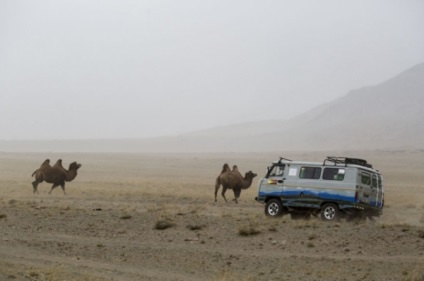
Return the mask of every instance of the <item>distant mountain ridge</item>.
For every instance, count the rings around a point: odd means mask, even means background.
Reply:
[[[37,151],[124,152],[247,152],[301,150],[352,150],[375,149],[424,149],[424,63],[417,65],[378,85],[366,87],[350,91],[347,95],[331,102],[317,107],[307,112],[289,120],[272,120],[244,123],[207,129],[177,136],[144,139],[106,140],[43,141],[36,142],[24,141],[0,141],[0,150],[7,151]]]
[[[233,129],[239,131],[241,127],[246,131],[251,133],[249,139],[227,139],[227,146],[235,150],[239,149],[256,151],[283,150],[312,150],[341,149],[411,149],[424,148],[424,63],[415,66],[379,85],[365,87],[351,91],[345,96],[337,99],[332,102],[319,106],[306,113],[286,121],[254,123],[256,127],[264,126],[264,131],[256,134],[254,128],[247,123],[224,127],[221,131]],[[209,131],[203,131],[203,136],[216,137],[217,128]],[[245,132],[243,136],[249,136]]]

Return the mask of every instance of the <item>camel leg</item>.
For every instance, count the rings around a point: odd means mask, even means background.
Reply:
[[[65,183],[64,183],[60,185],[64,193],[64,195],[66,195],[65,188]]]
[[[36,180],[32,182],[33,190],[34,195],[36,192],[38,195],[39,191],[38,193],[38,187],[37,189],[39,182]]]
[[[227,200],[225,196],[225,191],[226,193],[227,188],[228,187],[224,186],[223,185],[222,196],[224,199],[226,203],[227,201]]]
[[[217,201],[217,194],[220,187],[220,185],[216,185],[215,188],[215,194],[214,192],[215,198],[215,204]]]
[[[59,185],[55,183],[56,184],[53,184],[51,189],[48,194],[52,194],[51,193],[55,187],[56,189],[57,185],[58,187]]]
[[[217,194],[221,185],[220,179],[219,175],[216,179],[215,187],[215,191],[214,196],[215,194],[215,204],[217,201]]]
[[[215,204],[217,200],[216,199],[216,195],[218,194],[219,186],[215,186]]]
[[[240,197],[241,190],[236,188],[233,189],[234,195],[234,199],[232,200],[236,202],[234,203],[238,203],[237,199]]]

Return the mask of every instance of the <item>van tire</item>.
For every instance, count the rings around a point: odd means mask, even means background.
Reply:
[[[332,203],[326,203],[321,209],[320,216],[323,221],[338,221],[340,217],[340,213],[337,205]]]
[[[274,198],[267,201],[265,207],[265,212],[266,216],[273,217],[277,217],[282,215],[283,213],[283,207],[281,201],[281,200]]]

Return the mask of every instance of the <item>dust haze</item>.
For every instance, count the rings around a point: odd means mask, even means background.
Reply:
[[[424,40],[422,35],[424,2],[416,1],[351,1],[341,3],[337,1],[207,1],[42,1],[0,1],[0,140],[50,140],[120,138],[137,138],[178,135],[219,126],[248,122],[289,119],[346,95],[350,90],[378,84],[423,61]]]

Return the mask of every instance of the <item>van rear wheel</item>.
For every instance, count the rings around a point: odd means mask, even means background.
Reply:
[[[322,208],[320,214],[321,219],[324,221],[338,221],[340,216],[339,210],[336,204],[330,203],[326,203]]]
[[[283,212],[283,208],[282,204],[280,200],[273,198],[275,199],[270,199],[270,200],[266,202],[265,209],[265,213],[267,216],[274,217],[281,216]]]

